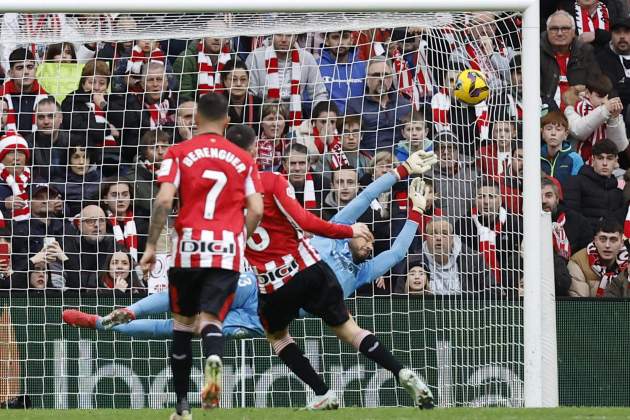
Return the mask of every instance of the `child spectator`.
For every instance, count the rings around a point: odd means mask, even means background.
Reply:
[[[65,198],[65,214],[72,217],[78,214],[83,206],[83,201],[96,197],[98,190],[101,178],[100,168],[96,165],[92,164],[92,160],[86,148],[78,147],[72,147],[68,149],[68,166],[66,171],[61,177],[54,179],[55,187]]]
[[[431,294],[429,280],[429,271],[426,267],[421,258],[417,258],[417,259],[410,261],[406,277],[405,288],[405,293],[412,295],[420,295]]]
[[[259,170],[264,171],[270,171],[277,170],[281,162],[285,147],[289,144],[289,140],[287,139],[288,127],[287,121],[289,117],[289,113],[285,106],[277,103],[271,103],[263,106],[261,113],[261,120],[260,131],[257,142],[257,155],[256,160]]]
[[[569,124],[564,114],[559,111],[552,111],[544,116],[541,120],[541,134],[543,143],[541,147],[541,165],[542,171],[548,175],[557,179],[564,187],[567,183],[569,176],[577,175],[584,163],[581,156],[577,153],[572,151],[570,144],[566,141],[569,133]]]
[[[477,160],[478,169],[481,175],[498,179],[507,173],[512,162],[512,148],[517,136],[517,128],[514,121],[498,118],[492,125],[491,136],[491,140],[489,144],[480,148],[479,153],[479,157]]]
[[[568,121],[571,135],[578,140],[577,150],[587,164],[591,162],[592,148],[605,138],[609,139],[617,146],[618,152],[624,151],[628,146],[625,123],[621,114],[623,110],[621,100],[617,97],[609,99],[608,95],[612,90],[612,83],[608,77],[600,74],[587,80],[585,98],[578,102],[574,88],[570,89],[564,96],[567,106],[564,111]]]
[[[433,143],[428,137],[428,129],[424,112],[414,110],[401,120],[403,124],[402,135],[403,140],[398,143],[395,148],[395,155],[399,162],[405,161],[409,156],[411,154],[419,150],[431,151],[433,147]]]
[[[351,168],[356,168],[360,179],[364,174],[368,164],[372,157],[368,154],[358,149],[361,138],[361,120],[360,116],[352,115],[344,118],[337,118],[337,129],[341,134],[342,150],[346,157]]]
[[[502,177],[499,180],[501,191],[502,199],[508,211],[514,214],[521,214],[522,204],[523,175],[522,171],[523,161],[523,145],[519,142],[513,145],[512,154],[511,159],[512,163],[507,173]]]
[[[30,152],[26,140],[18,134],[11,134],[0,139],[0,209],[4,213],[10,210],[11,218],[16,221],[26,220],[30,218],[29,197],[28,192],[31,179],[30,170],[27,166],[28,161],[30,157]]]
[[[171,135],[165,131],[161,130],[152,130],[144,133],[141,140],[141,144],[135,169],[132,173],[134,181],[134,207],[139,215],[150,215],[153,202],[158,190],[157,179],[157,173],[163,160],[164,156],[170,145]]]

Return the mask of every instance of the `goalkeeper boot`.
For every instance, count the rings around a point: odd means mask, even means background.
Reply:
[[[222,366],[222,361],[218,355],[211,355],[205,360],[204,371],[205,384],[201,392],[202,408],[206,409],[219,407],[219,399],[221,388]]]
[[[170,420],[192,420],[192,415],[190,407],[188,401],[184,399],[176,404],[176,412],[171,414]]]
[[[92,329],[96,329],[96,323],[99,317],[98,315],[89,314],[78,310],[72,309],[67,309],[62,312],[62,318],[64,322],[72,326]]]
[[[104,329],[110,329],[118,325],[123,324],[129,323],[131,321],[135,320],[135,314],[130,309],[126,308],[122,308],[116,309],[102,319],[101,323]]]
[[[323,395],[319,396],[315,396],[302,410],[333,410],[338,409],[339,405],[339,401],[336,394],[333,390],[329,390]]]
[[[410,369],[405,368],[400,371],[398,377],[400,385],[407,391],[414,401],[415,406],[422,409],[430,409],[434,408],[433,396],[427,385]]]

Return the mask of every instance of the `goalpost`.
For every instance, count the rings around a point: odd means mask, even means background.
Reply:
[[[523,152],[522,187],[524,299],[468,299],[458,295],[418,297],[398,293],[372,297],[359,296],[349,299],[349,308],[361,326],[372,329],[397,357],[420,373],[435,393],[438,407],[487,405],[549,407],[558,406],[553,268],[549,220],[542,215],[540,194],[539,9],[537,0],[470,1],[466,0],[391,1],[321,0],[308,4],[278,0],[257,3],[245,0],[232,0],[223,7],[190,0],[112,1],[97,5],[91,2],[26,0],[1,6],[2,12],[133,13],[135,27],[81,26],[68,17],[65,23],[70,30],[0,38],[0,44],[73,42],[78,45],[87,42],[181,39],[188,41],[209,36],[228,38],[239,36],[262,37],[276,33],[319,33],[405,27],[407,40],[409,28],[424,27],[424,36],[450,40],[456,50],[465,48],[467,31],[482,23],[475,20],[472,11],[504,11],[497,23],[517,16],[523,20],[520,31],[522,86],[522,138]],[[21,363],[21,391],[36,398],[35,406],[63,408],[136,407],[163,407],[173,402],[165,340],[132,340],[106,332],[78,331],[61,324],[60,309],[73,306],[90,307],[102,315],[125,300],[77,297],[35,298],[30,296],[1,298],[2,303],[9,311],[19,350],[0,354],[3,363]],[[343,406],[406,405],[409,400],[395,387],[392,377],[356,355],[351,347],[338,344],[319,320],[307,319],[297,322],[292,331],[315,368],[341,396]],[[309,396],[272,353],[264,339],[233,340],[228,344],[224,389],[230,393],[221,406],[300,406]],[[434,64],[432,71],[444,73],[444,79],[436,83],[434,94],[447,87],[448,62]],[[305,45],[316,56],[322,53],[321,42],[308,37]],[[445,190],[441,199],[457,201],[456,192]],[[202,372],[194,370],[193,381],[199,386]],[[452,113],[467,109],[465,105],[454,103]],[[431,109],[430,94],[425,98],[426,109]],[[438,135],[437,121],[433,121],[433,134]],[[506,90],[517,88],[504,80]]]

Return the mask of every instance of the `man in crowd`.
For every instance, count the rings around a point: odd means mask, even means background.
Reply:
[[[325,220],[330,220],[340,209],[344,207],[357,196],[358,190],[358,175],[356,169],[348,168],[343,168],[334,172],[333,173],[331,182],[332,190],[324,197],[322,216]]]
[[[616,93],[619,97],[626,111],[630,102],[630,18],[624,18],[612,23],[611,43],[601,48],[596,57],[596,61],[600,64],[602,70],[609,78],[612,82]],[[626,126],[629,122],[628,118],[626,115]]]
[[[37,129],[35,132],[26,138],[32,151],[32,179],[36,182],[48,182],[53,179],[65,177],[68,154],[68,148],[70,145],[70,140],[68,131],[61,131],[62,115],[60,107],[52,96],[50,96],[38,102],[35,108],[35,114]]]
[[[282,164],[282,173],[286,175],[289,182],[294,189],[295,193],[295,197],[302,206],[308,210],[319,212],[322,206],[321,204],[322,178],[321,174],[310,174],[309,170],[307,149],[304,145],[292,142],[285,149],[283,153]]]
[[[571,274],[572,282],[569,292],[570,296],[583,297],[625,297],[630,294],[627,286],[628,280],[628,251],[624,242],[623,226],[617,221],[610,219],[603,219],[596,227],[594,236],[588,246],[573,255],[568,264],[569,273]]]
[[[145,132],[142,137],[134,173],[134,209],[138,214],[149,215],[152,207],[153,201],[158,192],[157,174],[166,153],[171,144],[171,138],[170,134],[162,130],[158,129]]]
[[[541,76],[540,93],[543,100],[554,100],[558,107],[564,110],[565,104],[561,99],[564,92],[571,86],[585,83],[588,77],[601,73],[598,63],[595,59],[592,46],[584,44],[577,39],[575,33],[575,22],[572,16],[565,11],[559,10],[552,14],[547,20],[546,31],[541,34],[541,49],[540,53],[541,69]]]

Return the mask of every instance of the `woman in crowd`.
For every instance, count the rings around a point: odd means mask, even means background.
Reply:
[[[406,277],[405,289],[405,293],[412,295],[420,295],[431,294],[429,283],[429,276],[427,268],[420,259],[416,260],[410,260]]]
[[[289,139],[287,138],[288,128],[287,121],[289,117],[289,113],[287,109],[284,105],[277,103],[270,103],[262,106],[260,128],[257,143],[257,156],[256,161],[258,165],[258,169],[262,171],[270,171],[277,170],[281,164],[283,151],[289,143]]]
[[[259,131],[260,116],[262,104],[262,99],[248,91],[249,83],[249,72],[244,62],[239,60],[229,60],[223,67],[222,81],[225,88],[222,93],[227,97],[229,106],[228,113],[230,120],[230,124],[244,124],[250,126],[255,132]]]
[[[146,286],[136,273],[135,267],[136,263],[129,253],[118,251],[112,254],[107,258],[103,267],[99,270],[97,286],[99,290],[111,290],[118,294],[134,295],[139,294],[146,293]]]

